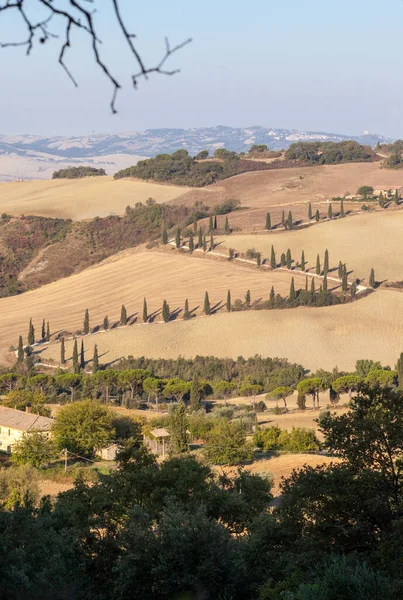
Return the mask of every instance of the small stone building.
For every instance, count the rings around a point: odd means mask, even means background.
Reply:
[[[166,456],[169,452],[171,447],[170,434],[165,428],[156,428],[144,435],[144,445],[154,454],[162,456]]]

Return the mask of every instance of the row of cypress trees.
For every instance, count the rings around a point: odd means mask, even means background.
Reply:
[[[193,251],[195,247],[199,248],[203,248],[204,251],[207,251],[207,235],[203,227],[197,227],[197,218],[193,225],[193,232],[191,231],[189,235],[189,250]],[[210,250],[214,248],[214,231],[217,230],[217,216],[215,215],[214,217],[210,216],[208,231],[210,238]],[[182,247],[182,232],[180,228],[177,228],[175,232],[175,245],[178,250]],[[161,240],[164,245],[168,244],[169,239],[167,227],[163,224],[162,231]],[[228,216],[225,217],[224,232],[226,234],[230,234],[232,230],[229,225]],[[196,243],[194,238],[198,235],[198,242]]]
[[[293,218],[291,209],[288,213],[288,216],[285,215],[285,209],[282,212],[281,224],[286,230],[290,230],[294,228],[295,224]],[[320,220],[320,213],[318,208],[313,214],[312,205],[310,201],[308,204],[308,220],[309,222],[313,220],[317,222]],[[266,212],[266,218],[265,229],[269,231],[273,228],[271,216],[270,212]],[[329,203],[328,208],[328,213],[327,215],[328,219],[333,220],[334,216],[332,203]],[[338,215],[340,217],[345,217],[344,205],[344,201],[345,200],[341,199],[340,204],[340,211]]]

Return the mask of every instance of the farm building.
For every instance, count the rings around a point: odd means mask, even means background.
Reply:
[[[398,197],[403,197],[403,186],[377,186],[374,190],[374,196],[378,196],[382,193],[384,197],[390,196],[394,196],[397,191]]]
[[[113,461],[115,460],[118,453],[121,449],[121,446],[117,444],[111,444],[110,446],[97,450],[96,455],[102,459],[102,460],[106,460]]]
[[[169,432],[164,428],[156,428],[144,435],[144,444],[153,454],[160,455],[164,457],[169,452],[171,445]]]
[[[21,439],[24,434],[34,432],[42,432],[49,433],[53,423],[53,419],[34,414],[29,411],[23,411],[0,406],[0,451],[10,453],[12,450],[12,445]]]

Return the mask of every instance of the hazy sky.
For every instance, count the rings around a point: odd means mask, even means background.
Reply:
[[[125,86],[116,103],[120,113],[113,117],[108,109],[112,88],[94,64],[88,42],[83,34],[75,34],[67,62],[81,86],[76,90],[57,63],[60,39],[38,48],[27,59],[24,49],[0,49],[0,133],[75,134],[136,130],[165,127],[185,128],[216,125],[244,126],[257,125],[356,134],[366,130],[394,137],[403,137],[403,48],[401,43],[403,27],[403,0],[251,0],[179,0],[138,2],[134,0],[119,0],[129,28],[138,34],[137,44],[145,60],[151,64],[163,51],[165,34],[173,44],[193,36],[194,42],[171,59],[170,67],[181,67],[181,73],[172,77],[154,76],[147,82],[141,80],[138,92],[130,88],[130,75],[134,68],[131,57],[114,24],[109,0],[94,0],[99,10],[96,16],[103,42],[102,52],[111,69]],[[16,20],[0,15],[0,42],[23,38],[24,33]],[[60,7],[68,0],[55,0]],[[37,0],[28,0],[32,7]]]

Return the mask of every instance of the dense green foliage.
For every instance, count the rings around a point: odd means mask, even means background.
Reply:
[[[3,552],[0,573],[2,597],[13,600],[68,598],[72,600],[144,600],[181,598],[215,600],[395,600],[403,595],[402,550],[403,473],[399,467],[403,446],[403,394],[389,388],[362,388],[354,399],[349,412],[339,415],[328,412],[319,417],[325,449],[343,461],[296,470],[282,484],[282,494],[273,507],[270,480],[241,470],[218,474],[207,465],[188,455],[159,462],[133,442],[125,446],[119,457],[118,468],[88,483],[79,478],[73,489],[63,493],[52,501],[45,499],[38,503],[38,489],[33,469],[0,469],[0,539]],[[216,441],[212,433],[210,450],[227,453],[217,462],[231,462],[231,438],[242,434],[220,420],[223,435]],[[275,428],[256,432],[256,438],[266,449],[277,449],[283,433]],[[288,445],[293,436],[298,447],[316,439],[306,431],[296,430],[285,435]]]
[[[255,445],[265,451],[275,451],[277,450],[300,453],[307,452],[314,452],[318,450],[320,446],[314,430],[310,429],[298,428],[293,427],[290,432],[277,426],[259,428],[255,433],[253,439]]]
[[[242,160],[235,153],[222,150],[220,154],[215,153],[215,157],[221,158],[222,162],[204,160],[203,162],[198,162],[190,156],[186,150],[175,151],[172,155],[166,154],[161,154],[153,158],[141,161],[135,166],[124,169],[115,174],[113,178],[133,177],[161,182],[167,182],[177,185],[185,185],[197,187],[201,187],[229,177],[250,171],[265,170],[270,167],[266,163],[253,161]]]
[[[310,165],[337,164],[353,162],[371,162],[379,159],[373,151],[369,147],[361,145],[354,141],[344,141],[339,143],[331,142],[297,142],[292,144],[285,154],[285,158],[289,160],[297,160]]]
[[[71,165],[70,167],[56,171],[52,174],[52,179],[59,179],[63,178],[68,179],[75,179],[87,177],[100,176],[105,176],[106,174],[105,170],[101,168],[98,169],[90,166],[80,166],[76,167]]]

